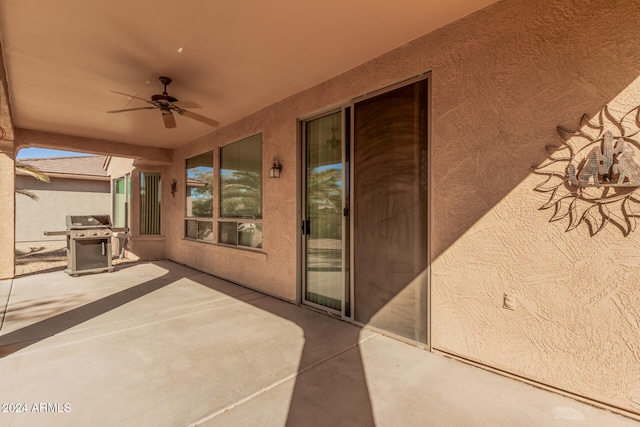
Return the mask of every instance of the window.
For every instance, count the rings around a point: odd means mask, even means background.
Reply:
[[[262,135],[259,134],[222,147],[220,151],[220,201],[219,234],[219,243],[250,248],[262,248]]]
[[[140,235],[161,235],[161,182],[159,173],[140,173]]]
[[[125,228],[129,227],[129,217],[130,195],[131,186],[130,185],[130,173],[113,180],[113,216],[113,228]]]
[[[203,241],[213,242],[213,152],[209,151],[186,160],[186,201],[185,224],[185,238],[192,239]]]

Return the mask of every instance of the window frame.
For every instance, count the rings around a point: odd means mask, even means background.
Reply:
[[[218,198],[219,204],[217,212],[217,244],[222,246],[254,251],[262,251],[263,218],[264,170],[264,164],[263,147],[264,145],[263,134],[260,132],[219,147],[218,154],[219,165],[218,172]],[[259,208],[250,214],[246,215],[231,215],[223,213],[224,203],[226,198],[223,194],[224,182],[223,172],[228,169],[223,169],[224,161],[224,155],[223,151],[236,144],[244,142],[248,142],[257,137],[260,139],[259,162],[259,167],[256,169],[259,175],[258,179],[260,187],[259,190]],[[251,239],[252,243],[246,246],[240,243],[247,240],[246,236],[250,236],[249,230],[259,230],[260,233],[259,242],[253,246],[255,238]],[[224,230],[225,226],[228,229],[231,224],[235,224],[235,239],[227,239],[229,230]]]
[[[113,228],[125,228],[129,231],[131,221],[130,217],[131,209],[131,172],[112,178],[112,204],[111,209]],[[124,184],[123,203],[124,203],[122,217],[120,219],[120,214],[116,214],[119,202],[118,197],[117,185],[121,180]],[[122,219],[124,223],[121,227],[119,224],[119,220]]]
[[[184,210],[183,227],[183,239],[191,241],[213,244],[216,240],[215,225],[215,200],[214,196],[215,190],[215,167],[214,150],[211,149],[187,158],[185,158],[185,174],[184,172],[185,182]],[[208,154],[211,153],[211,216],[189,216],[189,198],[191,194],[189,190],[189,178],[188,174],[190,169],[188,165],[189,160]],[[202,224],[209,224],[209,232],[210,238],[200,238],[201,228]],[[188,235],[189,227],[189,223],[195,222],[195,229],[196,237],[192,237]]]

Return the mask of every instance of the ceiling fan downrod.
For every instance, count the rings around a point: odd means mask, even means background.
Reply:
[[[168,95],[167,91],[167,87],[172,81],[172,79],[168,77],[164,76],[160,76],[159,78],[160,82],[164,85],[164,88],[163,95]]]

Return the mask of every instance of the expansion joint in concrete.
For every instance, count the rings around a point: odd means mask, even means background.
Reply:
[[[3,307],[2,308],[2,312],[0,318],[0,333],[2,333],[3,328],[9,304],[12,293],[14,282],[13,278],[12,280],[11,278],[9,287],[9,291],[7,295],[6,301]]]
[[[360,340],[353,344],[343,348],[322,359],[275,382],[227,406],[189,425],[189,427],[196,427],[215,418],[216,417],[237,407],[287,382],[292,380],[316,367],[329,361],[359,346],[377,336],[379,334],[373,334]]]

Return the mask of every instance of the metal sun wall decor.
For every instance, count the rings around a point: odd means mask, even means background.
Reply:
[[[562,220],[569,217],[568,231],[573,230],[582,223],[587,223],[592,237],[610,223],[620,229],[624,236],[635,230],[636,220],[640,213],[640,165],[635,156],[640,148],[640,144],[636,138],[640,138],[640,106],[626,113],[620,120],[615,120],[606,105],[593,120],[584,114],[578,131],[570,131],[560,125],[557,130],[564,143],[558,147],[550,146],[546,147],[550,160],[534,168],[538,174],[546,175],[547,179],[536,187],[536,191],[548,193],[550,198],[540,209],[555,208],[550,222]]]

